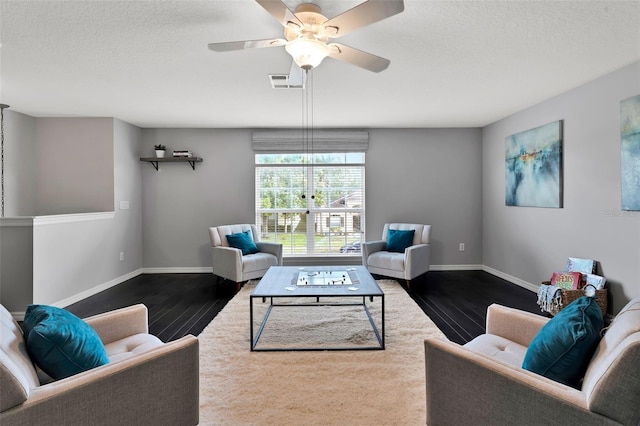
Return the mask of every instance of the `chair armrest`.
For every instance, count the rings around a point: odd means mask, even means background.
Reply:
[[[425,342],[425,357],[427,424],[432,425],[450,424],[455,425],[505,425],[510,424],[543,425],[582,424],[580,425],[616,424],[611,420],[589,411],[585,394],[578,390],[553,381],[537,374],[497,361],[485,356],[468,350],[454,343],[429,337]]]
[[[363,262],[363,265],[366,267],[368,263],[367,262],[368,257],[372,254],[376,252],[382,251],[386,249],[386,241],[382,240],[376,240],[378,241],[363,242],[361,246]]]
[[[278,266],[282,266],[283,250],[283,245],[280,243],[258,241],[256,244],[259,250],[262,252],[273,254],[278,260]]]
[[[499,336],[524,346],[528,347],[531,341],[539,331],[549,320],[549,318],[536,314],[495,304],[491,304],[487,309],[486,326],[486,333]]]
[[[154,425],[197,424],[199,419],[199,341],[193,336],[186,336],[120,362],[112,363],[33,389],[28,399],[23,404],[1,413],[0,424],[39,424],[45,419],[48,424],[77,424],[108,425],[119,424]]]
[[[430,265],[430,244],[419,244],[408,247],[405,251],[405,276],[412,278],[419,276],[429,271]]]
[[[213,273],[221,277],[237,281],[241,275],[242,269],[242,251],[236,248],[220,246],[212,246],[212,257]]]
[[[98,334],[103,344],[107,344],[135,334],[148,333],[148,311],[146,306],[142,304],[135,305],[111,311],[86,318],[83,320],[92,327]]]

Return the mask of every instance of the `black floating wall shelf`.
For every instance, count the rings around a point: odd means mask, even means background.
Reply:
[[[195,169],[195,163],[204,161],[199,157],[141,157],[139,161],[145,162],[149,162],[158,172],[159,168],[159,163],[164,162],[173,162],[171,163],[180,162],[188,162],[194,171]]]

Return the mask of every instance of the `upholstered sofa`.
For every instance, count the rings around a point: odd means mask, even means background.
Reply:
[[[425,346],[427,423],[431,426],[446,425],[600,425],[640,425],[640,298],[635,298],[624,307],[605,331],[588,363],[581,386],[571,387],[522,368],[527,349],[550,318],[493,304],[488,308],[485,333],[463,346],[437,339],[426,339]]]
[[[29,425],[193,425],[199,422],[199,347],[197,338],[189,336],[164,344],[156,337],[148,334],[147,311],[145,305],[137,305],[84,319],[97,333],[104,345],[109,359],[107,364],[55,381],[34,366],[27,350],[21,328],[8,311],[0,304],[0,422],[2,426]]]

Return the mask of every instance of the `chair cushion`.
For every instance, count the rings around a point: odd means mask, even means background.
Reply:
[[[404,253],[391,252],[385,251],[378,251],[380,252],[375,252],[369,256],[367,260],[367,264],[371,267],[402,272],[405,270],[404,257],[405,259]]]
[[[386,247],[387,251],[394,252],[404,253],[406,248],[412,245],[414,237],[415,230],[401,230],[389,229],[387,235],[387,245]]]
[[[63,309],[51,306],[41,305],[29,305],[26,310],[23,326],[26,345],[31,358],[45,373],[57,380],[106,364],[109,360],[103,344],[95,331],[89,325],[73,314]]]
[[[242,266],[243,274],[249,274],[252,272],[259,271],[267,269],[272,266],[278,266],[278,258],[272,254],[261,252],[245,256],[242,261]]]
[[[241,250],[243,255],[253,254],[259,252],[259,250],[253,239],[251,235],[251,231],[249,230],[244,232],[226,235],[226,238],[230,246]]]
[[[136,334],[114,342],[105,345],[105,349],[111,363],[118,362],[163,345],[162,341],[157,337],[151,334],[141,333],[143,334]]]
[[[488,334],[481,334],[463,346],[466,348],[477,353],[483,354],[496,360],[504,362],[517,367],[521,367],[524,358],[528,348],[500,336]]]
[[[570,304],[544,325],[530,343],[521,368],[523,368],[564,384],[575,387],[579,387],[581,381],[600,339],[600,332],[603,326],[603,320],[601,311],[595,299],[584,296]]]

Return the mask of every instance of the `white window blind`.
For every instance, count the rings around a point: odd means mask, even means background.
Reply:
[[[315,153],[356,152],[366,152],[368,145],[369,135],[367,131],[361,130],[341,130],[315,129],[311,131],[300,129],[285,129],[283,130],[273,130],[255,131],[252,135],[252,142],[253,150],[257,153],[284,153],[307,152],[311,151]],[[303,144],[303,139],[307,142]]]
[[[284,246],[284,254],[288,256],[337,255],[341,253],[357,253],[364,234],[365,212],[365,152],[312,153],[296,152],[297,153],[255,154],[256,208],[256,221],[262,240],[281,242]]]

